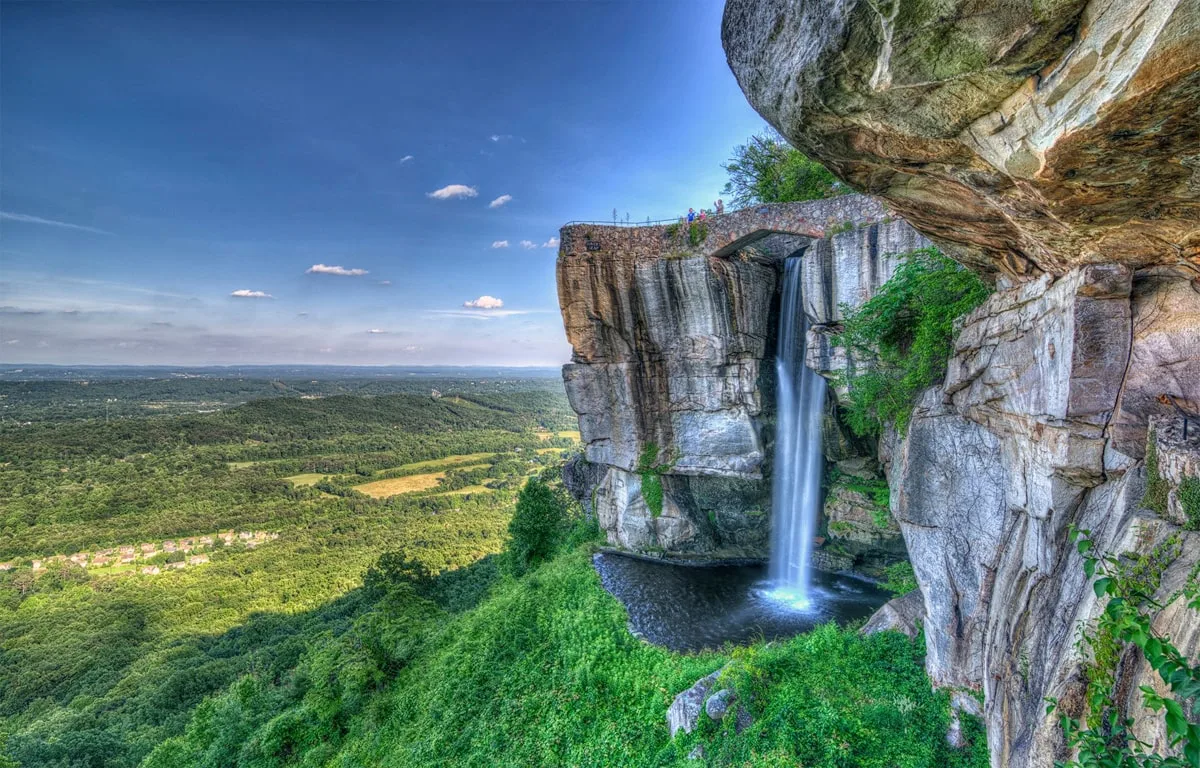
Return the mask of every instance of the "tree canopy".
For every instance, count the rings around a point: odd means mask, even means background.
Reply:
[[[736,147],[731,158],[722,167],[730,175],[722,194],[732,198],[733,205],[740,207],[764,203],[804,201],[832,197],[844,193],[848,190],[822,165],[810,159],[786,142],[778,133],[769,130],[750,137],[745,144]]]

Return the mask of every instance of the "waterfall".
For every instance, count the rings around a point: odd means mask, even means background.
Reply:
[[[810,604],[810,563],[820,499],[822,463],[822,417],[826,387],[825,380],[805,365],[805,342],[808,325],[801,302],[801,266],[799,257],[786,259],[778,334],[777,359],[777,418],[772,491],[772,547],[770,563],[770,576],[773,595],[802,608]]]

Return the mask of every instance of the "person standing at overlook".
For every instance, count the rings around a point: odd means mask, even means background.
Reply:
[[[715,210],[715,214],[720,215],[724,213],[724,204],[722,199],[718,199],[714,205]]]
[[[693,208],[689,208],[687,216],[687,221],[690,225],[696,218],[696,214]]]

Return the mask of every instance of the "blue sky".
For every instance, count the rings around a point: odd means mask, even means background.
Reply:
[[[370,3],[5,3],[0,15],[0,362],[60,363],[558,364],[569,359],[554,283],[557,228],[571,219],[661,218],[713,202],[725,179],[720,166],[735,145],[763,127],[729,74],[719,42],[720,1],[697,3],[492,2]]]

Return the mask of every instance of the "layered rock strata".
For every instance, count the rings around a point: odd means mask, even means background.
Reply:
[[[879,202],[854,195],[827,200],[756,207],[707,220],[701,238],[680,225],[633,227],[575,224],[562,228],[558,272],[560,302],[574,361],[563,370],[569,401],[579,417],[588,468],[575,464],[569,471],[577,495],[594,511],[612,544],[637,550],[765,555],[769,530],[769,457],[773,436],[773,364],[778,307],[778,278],[783,258],[805,253],[805,296],[821,334],[839,320],[839,304],[859,305],[895,269],[895,253],[927,243],[902,221],[889,219]],[[649,479],[663,488],[661,509],[653,509],[642,486]]]
[[[1200,0],[1063,1],[1005,0],[948,0],[944,2],[849,0],[728,0],[721,32],[729,64],[752,105],[793,143],[860,191],[879,196],[924,234],[957,248],[961,259],[987,272],[1013,276],[1060,275],[1081,264],[1116,262],[1134,268],[1164,264],[1200,266],[1200,122],[1195,119],[1200,96]]]

